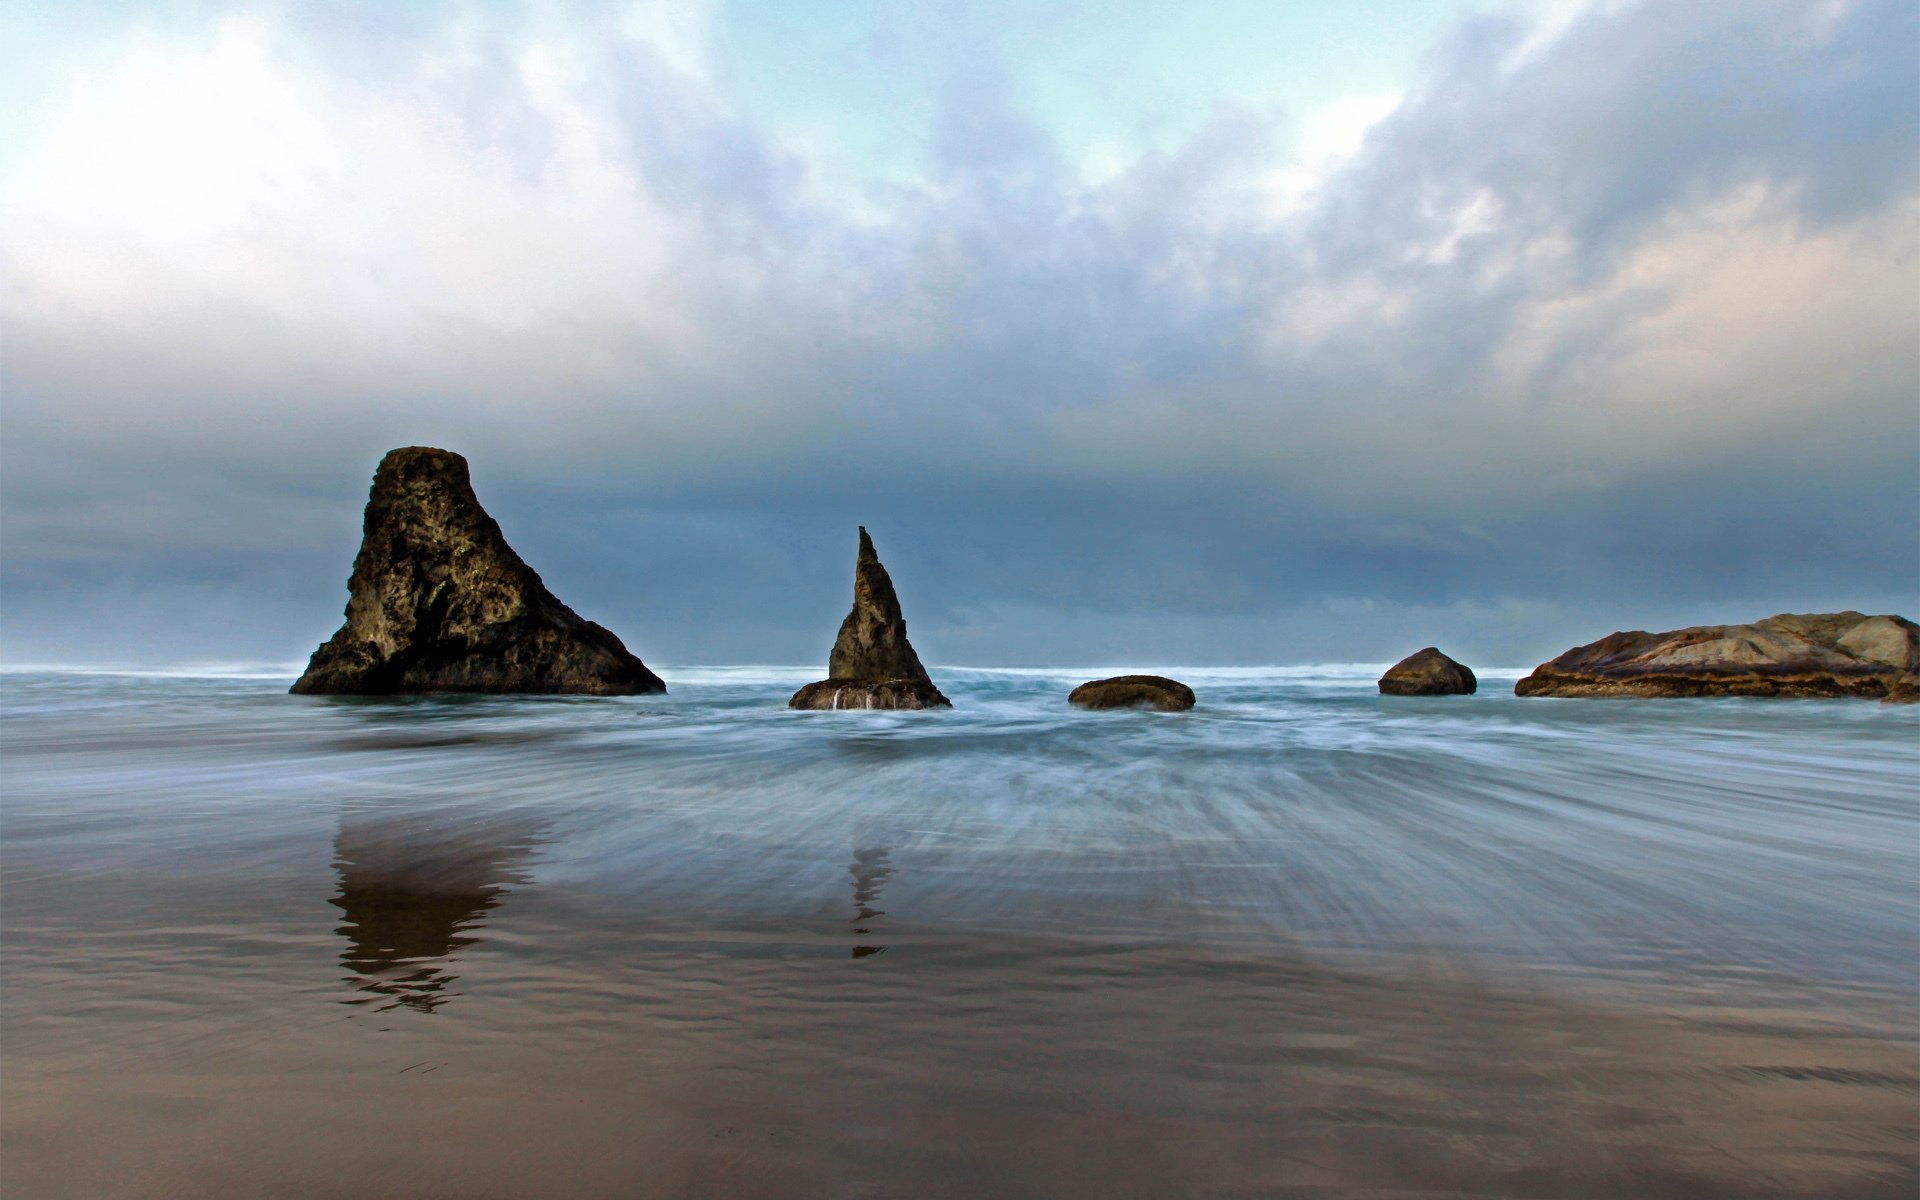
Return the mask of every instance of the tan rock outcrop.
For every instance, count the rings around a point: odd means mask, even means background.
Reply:
[[[1624,632],[1569,650],[1515,684],[1519,696],[1627,696],[1886,697],[1920,662],[1920,625],[1897,615],[1870,616],[1849,611],[1829,614],[1783,614],[1745,625],[1691,627],[1662,633]]]

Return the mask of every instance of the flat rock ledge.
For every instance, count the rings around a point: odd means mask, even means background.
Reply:
[[[537,574],[513,551],[473,493],[466,459],[455,453],[430,447],[407,447],[388,452],[377,469],[364,515],[363,540],[349,579],[345,624],[315,651],[305,672],[290,690],[296,694],[517,693],[620,695],[665,692],[665,685],[607,629],[577,615],[548,591]]]
[[[789,699],[789,708],[815,710],[911,710],[948,707],[952,704],[934,685],[908,639],[906,623],[897,594],[865,528],[859,528],[853,604],[841,626],[829,657],[828,679],[805,685]]]
[[[1903,617],[1845,612],[1826,614],[1783,614],[1745,625],[1701,626],[1660,633],[1622,631],[1569,651],[1541,666],[1514,686],[1517,696],[1653,698],[1719,696],[1779,698],[1863,698],[1899,700],[1912,689],[1915,667],[1920,664],[1920,626]]]
[[[1067,700],[1075,706],[1086,709],[1144,708],[1170,712],[1191,710],[1195,704],[1195,694],[1187,685],[1165,677],[1150,675],[1129,675],[1086,682],[1072,690]]]
[[[912,710],[952,706],[950,702],[930,681],[910,679],[850,680],[828,679],[808,684],[795,693],[788,703],[790,708],[813,710]]]
[[[1380,694],[1399,696],[1429,696],[1474,694],[1477,689],[1477,680],[1472,671],[1434,647],[1427,647],[1409,656],[1393,666],[1377,681]]]

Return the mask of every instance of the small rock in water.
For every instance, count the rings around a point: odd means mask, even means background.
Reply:
[[[1187,711],[1195,706],[1195,695],[1187,685],[1168,678],[1154,675],[1129,675],[1086,682],[1075,688],[1068,697],[1070,704],[1087,709],[1148,708],[1163,711]]]
[[[1745,625],[1691,627],[1662,633],[1620,632],[1560,655],[1515,684],[1519,696],[1640,697],[1737,696],[1818,698],[1850,696],[1896,700],[1907,693],[1920,659],[1920,627],[1903,617],[1845,612],[1828,614],[1783,614]]]
[[[1377,683],[1381,694],[1401,696],[1472,695],[1477,689],[1477,680],[1472,671],[1443,653],[1435,647],[1427,647],[1403,659],[1388,670]]]
[[[789,707],[800,709],[836,710],[843,709],[919,709],[951,706],[949,702],[930,681],[905,679],[871,680],[843,680],[827,679],[806,685],[789,700]]]
[[[514,552],[472,491],[466,459],[442,449],[411,447],[390,451],[378,466],[365,512],[363,541],[351,573],[345,625],[315,652],[292,692],[308,694],[380,694],[434,692],[629,694],[665,692],[665,685],[608,630],[577,615],[548,591],[536,573]]]
[[[918,709],[950,706],[950,701],[935,687],[908,640],[905,619],[889,575],[879,560],[867,531],[860,527],[853,604],[830,653],[828,679],[803,686],[789,701],[789,707],[800,709]]]

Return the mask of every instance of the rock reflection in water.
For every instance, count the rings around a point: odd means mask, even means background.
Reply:
[[[872,907],[885,883],[894,872],[889,863],[890,849],[885,847],[854,849],[854,862],[847,868],[852,876],[853,895],[856,913],[852,920],[854,935],[866,935],[872,932],[871,921],[885,913]],[[859,958],[881,953],[887,948],[880,945],[854,945],[850,957]]]
[[[343,1003],[375,1006],[375,1012],[404,1007],[428,1014],[447,1002],[457,976],[446,968],[457,952],[481,940],[474,933],[510,887],[529,881],[522,867],[537,842],[536,831],[523,822],[464,822],[449,815],[359,816],[344,815],[335,842],[334,866],[339,874],[339,894],[329,902],[342,910],[346,922],[336,930],[350,943],[340,956],[349,983],[359,994]]]

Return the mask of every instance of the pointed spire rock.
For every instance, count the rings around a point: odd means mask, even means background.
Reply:
[[[907,638],[905,618],[888,573],[878,558],[867,530],[861,526],[855,574],[853,606],[841,626],[829,659],[828,679],[912,679],[929,681],[929,677]]]
[[[855,573],[853,606],[841,626],[829,658],[828,679],[805,686],[790,699],[790,707],[804,709],[913,709],[951,706],[934,685],[908,639],[905,618],[888,573],[880,561],[867,531],[861,526]]]
[[[535,572],[514,552],[472,491],[466,459],[446,450],[412,446],[388,452],[377,469],[365,513],[363,541],[351,573],[345,625],[315,652],[292,692],[299,694],[384,694],[430,692],[628,694],[665,692],[665,686],[611,631],[580,617],[550,593]]]

